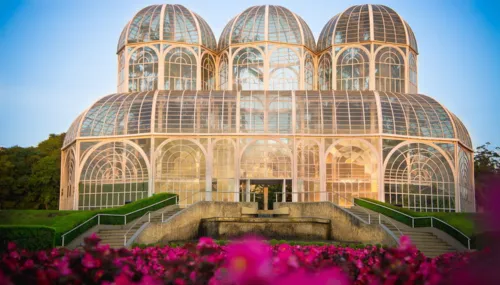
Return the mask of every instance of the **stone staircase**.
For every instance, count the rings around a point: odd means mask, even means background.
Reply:
[[[428,228],[411,228],[411,227],[394,220],[388,217],[382,215],[381,218],[382,222],[398,239],[402,235],[408,236],[414,245],[427,257],[435,257],[445,253],[458,251],[458,249],[454,247],[439,237],[432,233],[432,231]],[[359,206],[354,206],[347,209],[367,222],[369,213],[370,215],[371,223],[379,223],[379,213],[374,212]]]
[[[132,221],[130,224],[110,229],[100,229],[96,232],[98,236],[102,239],[101,244],[109,244],[113,248],[119,248],[124,247],[125,238],[124,237],[127,233],[127,241],[134,235],[141,226],[148,222],[147,217],[143,217],[143,219],[138,222]],[[151,214],[150,223],[161,223],[162,215],[162,211],[158,211]],[[177,207],[163,213],[163,217],[164,221],[181,210],[181,208]]]

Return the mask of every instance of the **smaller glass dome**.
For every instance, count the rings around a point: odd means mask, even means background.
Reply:
[[[403,19],[403,18],[392,9],[383,5],[376,5],[367,4],[363,5],[357,5],[350,7],[343,12],[334,16],[325,26],[320,34],[318,41],[318,52],[335,45],[349,43],[358,43],[372,41],[409,45],[414,51],[418,53],[418,48],[414,33],[410,27]]]
[[[211,29],[205,20],[197,14],[181,5],[173,4],[166,4],[162,5],[152,5],[140,10],[124,28],[121,34],[116,51],[120,51],[126,44],[146,42],[159,41],[178,42],[192,44],[199,44],[215,51],[217,46],[215,37]]]
[[[234,18],[227,24],[222,33],[219,42],[219,50],[223,50],[232,44],[236,44],[265,41],[302,45],[315,52],[316,48],[314,37],[309,27],[301,17],[282,6],[266,5],[250,7]]]

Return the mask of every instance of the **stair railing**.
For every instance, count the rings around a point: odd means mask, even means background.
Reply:
[[[412,222],[407,225],[415,229],[415,221],[420,220],[430,220],[429,226],[443,231],[449,234],[458,240],[461,244],[465,246],[470,250],[471,248],[471,239],[461,231],[444,221],[438,218],[432,216],[422,217],[413,217],[409,215],[394,209],[369,201],[365,199],[359,199],[363,202],[379,207],[383,208],[388,211],[396,214],[401,215],[408,219],[408,220]],[[406,222],[400,221],[404,223]],[[358,202],[359,207],[360,206]]]
[[[66,244],[65,242],[67,235],[84,226],[91,221],[95,220],[97,221],[95,225],[100,225],[101,223],[101,217],[119,217],[123,218],[123,225],[127,225],[127,219],[130,221],[130,218],[127,218],[127,217],[140,211],[143,211],[147,209],[155,206],[159,204],[175,198],[177,202],[178,197],[177,195],[144,207],[129,213],[125,214],[109,214],[101,213],[94,215],[94,216],[65,233],[61,235],[61,246],[65,246]]]

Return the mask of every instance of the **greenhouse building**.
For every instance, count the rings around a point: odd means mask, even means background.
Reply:
[[[473,146],[465,126],[452,112],[431,97],[418,93],[418,47],[414,33],[406,21],[391,8],[380,5],[354,5],[327,21],[317,42],[306,22],[298,15],[284,7],[268,5],[250,7],[230,20],[217,41],[209,25],[201,16],[181,5],[164,4],[149,6],[139,11],[125,26],[119,38],[117,49],[117,93],[102,97],[79,115],[68,130],[62,151],[60,209],[86,210],[113,207],[163,192],[178,193],[179,199],[194,203],[200,199],[235,202],[248,200],[251,193],[258,193],[263,186],[273,186],[275,200],[293,202],[327,201],[348,206],[353,197],[367,197],[418,211],[473,212],[475,208],[473,173]]]

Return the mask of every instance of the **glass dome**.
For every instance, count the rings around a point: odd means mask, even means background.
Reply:
[[[197,14],[191,11],[182,5],[172,4],[165,4],[163,5],[152,5],[140,10],[124,28],[120,37],[117,48],[118,52],[127,44],[161,41],[202,45],[207,48],[215,51],[217,47],[215,36],[206,21]]]
[[[301,45],[305,46],[312,51],[316,50],[314,37],[309,27],[302,18],[289,10],[281,6],[267,5],[250,7],[234,18],[227,24],[222,33],[219,42],[219,51],[227,49],[229,45],[236,44],[266,41],[291,44]]]
[[[359,43],[372,41],[385,43],[404,44],[409,46],[418,54],[417,43],[413,32],[409,25],[392,9],[383,5],[376,5],[366,4],[364,5],[357,5],[350,7],[343,12],[334,16],[325,26],[320,34],[318,41],[318,51],[322,51],[332,46],[351,43]]]

